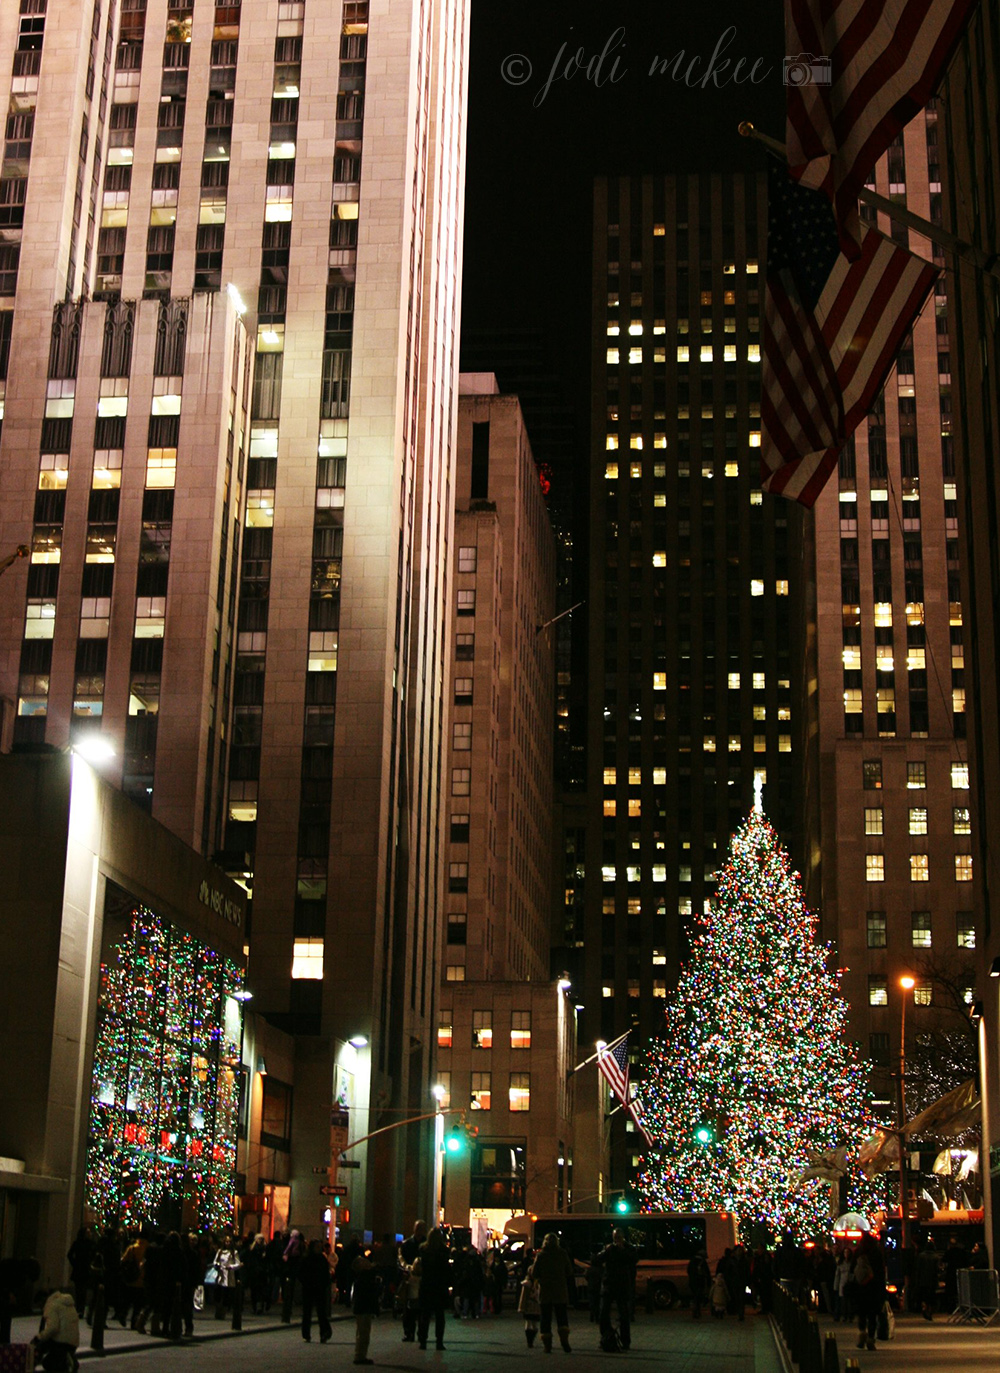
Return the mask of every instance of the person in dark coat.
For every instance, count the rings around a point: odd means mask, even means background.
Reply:
[[[377,1266],[363,1250],[353,1262],[352,1305],[356,1323],[355,1364],[369,1365],[374,1362],[368,1355],[372,1321],[379,1313],[381,1301],[381,1280]]]
[[[602,1338],[609,1336],[613,1330],[611,1315],[612,1305],[617,1306],[618,1320],[618,1332],[622,1349],[627,1351],[630,1346],[630,1316],[634,1293],[637,1256],[633,1247],[628,1244],[624,1230],[619,1228],[614,1231],[612,1243],[603,1249],[596,1260],[602,1273],[601,1292],[600,1329]]]
[[[321,1343],[326,1343],[330,1338],[332,1331],[329,1315],[330,1295],[330,1269],[319,1240],[314,1239],[309,1242],[307,1249],[299,1264],[298,1275],[302,1291],[302,1336],[305,1341],[311,1341],[312,1316],[315,1310]]]
[[[179,1341],[181,1334],[183,1297],[182,1292],[186,1269],[186,1261],[179,1234],[172,1231],[165,1239],[161,1253],[156,1296],[156,1314],[161,1335]]]
[[[933,1237],[928,1236],[922,1250],[918,1253],[915,1266],[915,1284],[918,1305],[924,1318],[929,1321],[933,1320],[937,1297],[939,1260]]]
[[[155,1231],[149,1230],[147,1234],[147,1243],[142,1271],[142,1305],[134,1328],[141,1334],[146,1334],[146,1321],[150,1318],[150,1334],[156,1336],[160,1334],[158,1301],[162,1250],[161,1238]]]
[[[727,1280],[730,1285],[732,1304],[732,1308],[740,1321],[744,1321],[747,1292],[750,1281],[750,1261],[745,1249],[742,1245],[737,1245],[732,1254],[730,1276]]]
[[[67,1254],[78,1316],[82,1317],[86,1308],[87,1296],[91,1283],[91,1269],[97,1246],[87,1225],[82,1224]]]
[[[885,1290],[886,1274],[884,1256],[880,1245],[873,1235],[866,1233],[862,1238],[854,1267],[853,1290],[858,1317],[859,1338],[856,1347],[874,1350],[878,1316],[885,1301],[886,1294]]]
[[[291,1324],[296,1282],[298,1280],[299,1268],[307,1247],[299,1230],[293,1229],[290,1234],[282,1256],[281,1286],[282,1308],[281,1321],[286,1324]]]
[[[439,1227],[433,1227],[419,1252],[420,1280],[418,1303],[418,1337],[420,1348],[426,1349],[430,1321],[433,1314],[435,1325],[436,1348],[444,1350],[445,1312],[449,1297],[449,1258],[443,1234]]]
[[[570,1297],[575,1287],[575,1274],[572,1260],[568,1252],[561,1247],[558,1232],[550,1231],[544,1238],[542,1246],[531,1267],[530,1275],[538,1285],[541,1312],[540,1331],[545,1352],[550,1352],[552,1347],[552,1316],[555,1311],[560,1342],[565,1352],[571,1352],[567,1310]]]
[[[261,1314],[266,1309],[269,1286],[269,1273],[267,1257],[267,1238],[262,1234],[254,1235],[244,1257],[244,1279],[250,1295],[252,1314]]]
[[[190,1336],[194,1334],[194,1297],[196,1288],[203,1285],[205,1270],[205,1263],[197,1233],[191,1230],[182,1244],[182,1255],[181,1302],[183,1326],[185,1335]]]
[[[711,1275],[705,1250],[699,1250],[688,1260],[687,1273],[693,1319],[700,1319],[702,1307],[708,1299]]]
[[[959,1269],[969,1267],[969,1253],[956,1237],[952,1236],[944,1255],[945,1277],[944,1295],[945,1309],[949,1313],[954,1311],[958,1303],[957,1284],[957,1273]]]
[[[425,1220],[416,1220],[412,1235],[399,1246],[399,1255],[401,1263],[412,1275],[403,1281],[404,1296],[402,1314],[403,1333],[402,1342],[414,1342],[416,1334],[418,1314],[418,1304],[409,1300],[408,1294],[413,1282],[412,1271],[420,1250],[427,1237],[427,1228]]]
[[[764,1244],[759,1244],[755,1252],[751,1264],[751,1285],[761,1313],[766,1314],[772,1311],[773,1268],[771,1256]]]

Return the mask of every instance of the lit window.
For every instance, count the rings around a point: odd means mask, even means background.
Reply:
[[[181,414],[182,396],[176,393],[168,394],[164,393],[153,395],[151,405],[151,414],[155,416],[176,415]],[[258,340],[258,347],[260,351],[266,351],[266,347],[261,345]]]
[[[779,734],[778,751],[785,753],[792,751],[792,745],[791,736],[787,734]]]
[[[529,1110],[530,1102],[530,1073],[519,1072],[510,1074],[509,1095],[509,1111],[514,1112],[523,1112]]]
[[[165,613],[165,597],[138,597],[136,601],[136,614],[134,634],[136,638],[160,638],[164,637]]]
[[[886,948],[886,911],[867,911],[867,947],[872,948]]]
[[[439,1013],[439,1021],[437,1029],[437,1047],[442,1048],[451,1048],[453,1043],[453,1028],[451,1011],[441,1009]]]
[[[642,472],[642,468],[640,462],[632,462],[629,466],[629,470],[631,478],[641,478]]]
[[[759,363],[761,359],[760,349],[760,345],[756,343],[750,343],[748,347],[747,355],[748,361],[755,363]]]
[[[606,359],[608,365],[617,365],[619,361],[619,348],[607,348]]]
[[[605,882],[614,882],[616,879],[616,865],[604,865],[602,868],[602,880]]]
[[[908,626],[919,626],[924,624],[924,607],[923,603],[907,603],[905,610],[906,616],[906,621]]]
[[[465,982],[465,964],[449,964],[445,969],[446,981],[451,982]]]
[[[856,671],[861,669],[861,649],[857,646],[845,646],[842,652],[842,656],[843,666],[846,671]]]
[[[751,597],[759,597],[764,595],[764,585],[763,580],[757,579],[753,579],[751,582]]]
[[[677,362],[689,362],[689,347],[686,345],[681,345],[677,347]]]
[[[953,807],[953,834],[966,835],[971,833],[971,813],[969,807]]]
[[[665,672],[654,672],[653,677],[653,687],[654,691],[662,691],[666,690],[667,682]]]
[[[927,810],[925,807],[909,808],[909,833],[912,835],[925,835],[928,833],[927,822]]]
[[[931,1006],[933,998],[933,986],[931,981],[927,980],[916,981],[913,991],[913,1000],[915,1005],[920,1006]]]
[[[164,488],[173,488],[175,484],[177,454],[176,449],[157,448],[148,450],[147,459],[146,484],[147,489]],[[273,493],[272,495],[272,515],[273,513]]]
[[[906,665],[908,671],[914,671],[926,669],[926,650],[922,647],[912,647],[908,647]]]
[[[787,596],[789,593],[789,584],[787,580],[783,579],[776,580],[776,594],[780,596]]]
[[[725,362],[735,362],[737,359],[737,353],[736,346],[727,344],[728,345],[724,345],[723,353]]]
[[[730,735],[728,738],[728,751],[732,753],[741,751],[741,738],[737,735]]]
[[[510,1039],[511,1049],[529,1049],[531,1045],[531,1011],[511,1011],[511,1024]]]
[[[666,882],[666,869],[665,865],[657,865],[653,864],[651,868],[651,877],[653,882]]]
[[[658,768],[654,768],[652,778],[654,787],[655,785],[666,785],[666,769],[662,767]]]
[[[637,817],[641,815],[641,800],[638,798],[629,798],[628,803],[628,815]]]
[[[749,436],[749,448],[759,448],[761,445],[761,431],[750,431]]]
[[[892,626],[892,608],[891,603],[885,602],[876,602],[874,606],[874,626],[883,628]]]
[[[472,1044],[474,1048],[485,1049],[492,1049],[492,1012],[488,1010],[473,1011],[472,1026]]]
[[[845,714],[863,714],[863,702],[861,689],[855,688],[848,688],[843,691]]]
[[[711,362],[713,359],[713,350],[711,345],[702,345],[700,349],[700,361],[705,362]]]
[[[338,631],[312,631],[309,635],[309,653],[307,670],[311,672],[333,672],[337,670],[339,642]]]
[[[616,800],[613,798],[605,798],[603,802],[603,812],[605,816],[612,817],[616,815]]]
[[[880,807],[866,808],[864,813],[865,819],[865,831],[866,835],[883,835],[883,809]]]
[[[888,991],[887,980],[884,976],[870,975],[868,981],[868,998],[870,1006],[888,1006]]]
[[[491,1110],[491,1074],[487,1072],[476,1072],[471,1074],[471,1082],[470,1105],[471,1109],[487,1111]]]
[[[451,1103],[451,1075],[450,1071],[438,1072],[436,1078],[436,1085],[442,1089],[437,1098],[437,1102],[439,1109],[444,1110],[450,1109]],[[451,1042],[449,1037],[448,1045],[443,1047],[450,1047]]]
[[[728,461],[725,465],[725,477],[737,477],[739,473],[738,461]]]
[[[637,767],[629,767],[628,772],[628,782],[630,786],[636,786],[641,785],[641,768]]]
[[[910,881],[915,882],[929,882],[929,858],[927,854],[911,854],[909,859],[910,865]]]
[[[273,528],[274,514],[274,489],[259,489],[248,491],[247,499],[246,522],[249,528]]]
[[[868,854],[866,857],[866,880],[869,882],[884,882],[884,856],[880,854]]]
[[[642,347],[633,347],[629,349],[629,364],[640,364],[642,360]]]
[[[972,864],[973,860],[971,855],[955,855],[955,880],[959,882],[972,881]]]
[[[617,450],[619,446],[618,434],[609,433],[606,437],[606,449],[609,451]]]
[[[959,948],[970,949],[976,949],[976,934],[974,916],[972,911],[961,911],[956,914],[957,934],[957,944]]]
[[[666,551],[657,551],[653,553],[652,562],[654,567],[666,567],[667,563]]]
[[[324,940],[313,938],[296,938],[293,945],[293,955],[291,976],[293,980],[322,980],[324,961]]]
[[[953,763],[951,766],[951,783],[952,789],[963,789],[967,790],[969,787],[969,767],[967,763]]]
[[[766,685],[766,674],[763,672],[754,672],[752,675],[752,682],[753,690],[764,690]]]
[[[613,767],[605,767],[603,773],[604,786],[614,786],[616,783],[616,769]]]
[[[617,462],[610,462],[606,464],[605,473],[605,480],[617,480],[619,473],[619,467]]]
[[[926,764],[921,761],[907,763],[907,789],[924,789],[926,786]]]
[[[966,694],[965,689],[955,687],[952,692],[952,705],[953,713],[964,713],[966,708]]]
[[[911,939],[913,948],[932,948],[931,912],[927,911],[916,911],[911,913]]]
[[[613,984],[607,983],[602,983],[602,998],[608,999],[609,998],[613,998],[614,994],[614,989]]]

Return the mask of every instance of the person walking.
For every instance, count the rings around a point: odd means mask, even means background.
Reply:
[[[689,1258],[687,1273],[693,1319],[700,1319],[702,1307],[707,1300],[711,1279],[706,1250],[699,1250]]]
[[[436,1349],[444,1350],[445,1310],[449,1295],[449,1258],[442,1231],[437,1227],[433,1227],[419,1252],[420,1276],[419,1290],[418,1337],[420,1349],[426,1349],[430,1322],[433,1314],[435,1325]]]
[[[377,1266],[363,1250],[355,1259],[353,1264],[352,1305],[356,1323],[356,1335],[354,1364],[371,1365],[374,1361],[368,1356],[368,1352],[373,1318],[379,1313],[381,1298],[381,1280]]]
[[[561,1247],[557,1231],[550,1231],[544,1238],[542,1246],[529,1271],[539,1288],[540,1328],[543,1346],[547,1354],[552,1352],[552,1317],[555,1312],[561,1346],[566,1353],[570,1353],[568,1316],[567,1311],[570,1294],[575,1284],[574,1267],[569,1253]]]
[[[66,1257],[69,1263],[77,1313],[80,1318],[84,1315],[92,1279],[91,1270],[97,1247],[88,1225],[81,1225]]]
[[[613,1234],[612,1243],[605,1248],[598,1257],[602,1275],[601,1290],[600,1333],[603,1342],[614,1336],[611,1315],[612,1304],[617,1307],[618,1319],[618,1336],[622,1350],[630,1349],[630,1316],[634,1293],[637,1256],[633,1247],[627,1244],[625,1231],[617,1227]]]
[[[733,1251],[730,1273],[731,1295],[731,1303],[732,1307],[740,1322],[745,1321],[745,1309],[750,1278],[750,1263],[744,1246],[738,1244]]]
[[[859,1336],[856,1347],[872,1351],[876,1349],[875,1339],[878,1317],[886,1298],[885,1285],[885,1262],[881,1247],[875,1237],[869,1233],[863,1236],[855,1263],[853,1277],[855,1302],[858,1315]]]
[[[521,1283],[518,1311],[524,1316],[526,1342],[529,1348],[533,1348],[538,1329],[538,1324],[541,1312],[538,1296],[538,1287],[534,1280],[526,1274]]]
[[[309,1241],[307,1249],[300,1262],[298,1275],[302,1291],[302,1337],[307,1342],[311,1342],[311,1328],[313,1312],[315,1311],[321,1343],[326,1343],[331,1338],[332,1328],[329,1317],[330,1295],[330,1270],[319,1239]]]
[[[729,1291],[722,1272],[718,1270],[712,1282],[710,1294],[711,1313],[714,1318],[724,1319],[729,1301]]]
[[[425,1220],[416,1220],[411,1237],[402,1242],[399,1248],[400,1262],[407,1273],[402,1281],[402,1308],[403,1342],[414,1342],[416,1334],[419,1304],[419,1270],[418,1259],[421,1247],[427,1238],[427,1228]]]
[[[285,1324],[291,1323],[294,1302],[295,1286],[298,1277],[300,1264],[305,1253],[305,1244],[299,1229],[292,1229],[282,1256],[281,1285],[282,1315],[280,1320]]]
[[[74,1373],[79,1367],[76,1351],[79,1341],[79,1317],[76,1308],[72,1289],[66,1288],[52,1293],[46,1301],[43,1311],[41,1330],[32,1342],[35,1346],[40,1358],[41,1366],[47,1373],[61,1373],[65,1370]]]
[[[917,1255],[915,1266],[915,1283],[917,1300],[922,1316],[928,1321],[932,1321],[936,1306],[939,1268],[938,1255],[932,1236],[928,1235],[924,1246]]]

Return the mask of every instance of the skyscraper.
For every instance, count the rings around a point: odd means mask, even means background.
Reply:
[[[956,1030],[961,1038],[975,979],[976,923],[973,898],[973,829],[965,736],[964,630],[959,568],[960,525],[952,434],[952,388],[947,297],[952,274],[942,274],[876,405],[840,457],[839,471],[817,501],[807,578],[815,584],[815,800],[819,809],[811,816],[809,893],[821,911],[823,934],[835,941],[854,1033],[872,1063],[874,1094],[890,1117],[897,1105],[889,1071],[898,1069],[903,998],[908,998],[908,1056],[914,1091],[928,1064],[927,1035],[933,1030]],[[908,125],[876,167],[869,184],[924,218],[940,220],[939,110],[933,104]],[[931,244],[879,214],[881,231],[930,258]],[[911,993],[898,984],[903,973],[917,980]]]
[[[0,691],[16,704],[15,741],[64,745],[75,728],[99,726],[119,751],[110,775],[176,833],[242,875],[254,896],[249,982],[258,1009],[300,1036],[293,1121],[293,1223],[319,1224],[313,1168],[329,1157],[328,1106],[335,1098],[354,1108],[352,1138],[380,1125],[367,1109],[420,1112],[427,1088],[439,951],[439,768],[446,668],[464,150],[467,9],[462,2],[251,0],[232,5],[24,0],[0,19],[0,70],[11,70],[0,214],[0,360],[5,390],[2,450],[6,494],[0,545],[32,544],[30,567],[9,571],[0,593]],[[364,1169],[353,1204],[375,1226],[430,1194],[417,1133],[382,1136],[378,1201]]]
[[[792,627],[789,609],[789,541],[800,511],[761,496],[758,477],[760,327],[766,204],[762,177],[706,175],[598,181],[594,209],[591,533],[590,537],[587,852],[582,923],[570,934],[582,964],[583,1040],[612,1039],[635,1025],[638,1041],[660,1032],[662,999],[674,981],[697,915],[704,911],[731,832],[751,807],[755,774],[763,777],[765,809],[786,840],[795,830]],[[614,1146],[613,1185],[623,1186],[639,1148],[620,1112]],[[597,1192],[598,1182],[578,1170],[578,1191]]]

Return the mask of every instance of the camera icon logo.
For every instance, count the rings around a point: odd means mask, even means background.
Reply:
[[[814,85],[831,85],[831,58],[802,53],[794,57],[784,57],[783,62],[783,82],[786,86],[799,87]]]

